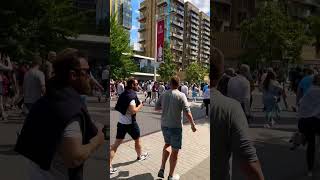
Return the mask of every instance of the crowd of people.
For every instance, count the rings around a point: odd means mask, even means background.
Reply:
[[[119,83],[121,93],[117,101],[115,108],[120,114],[117,126],[116,140],[115,141],[110,148],[110,174],[115,174],[118,170],[111,165],[118,148],[124,140],[126,134],[129,134],[135,142],[135,148],[137,155],[137,160],[140,161],[146,160],[150,157],[147,151],[143,153],[140,136],[140,129],[138,124],[139,120],[136,115],[142,109],[148,98],[152,98],[149,102],[155,98],[155,111],[162,111],[161,116],[161,128],[164,140],[164,148],[158,152],[162,154],[162,160],[158,174],[158,178],[164,178],[166,164],[169,158],[170,166],[168,180],[179,180],[179,175],[174,173],[177,165],[179,151],[182,149],[182,131],[183,125],[182,112],[184,112],[191,126],[192,131],[196,132],[196,126],[191,112],[189,103],[186,96],[183,91],[179,91],[180,81],[179,77],[172,77],[166,89],[163,83],[153,82],[153,86],[150,82],[144,83],[144,82],[139,83],[136,79],[132,78],[128,79],[124,87],[121,81]],[[147,92],[146,100],[139,100],[137,93],[139,89]],[[144,88],[146,83],[147,88]]]
[[[287,110],[290,109],[287,102],[287,95],[290,91],[296,95],[296,103],[291,107],[292,111],[297,112],[297,128],[299,132],[293,134],[301,142],[293,141],[293,142],[307,145],[306,156],[306,160],[308,169],[307,176],[313,176],[315,160],[315,140],[316,134],[320,134],[320,112],[318,107],[320,107],[320,75],[317,68],[306,68],[302,69],[298,67],[290,71],[288,77],[275,68],[267,68],[262,71],[263,73],[250,74],[250,67],[244,64],[240,65],[238,70],[231,68],[224,69],[224,58],[223,54],[220,50],[216,49],[213,55],[215,61],[211,65],[215,71],[211,72],[210,77],[212,88],[212,102],[210,118],[213,125],[213,164],[214,170],[212,174],[214,179],[231,179],[232,175],[230,171],[232,164],[232,156],[241,161],[240,168],[244,172],[248,179],[263,180],[264,177],[256,150],[249,135],[249,126],[252,115],[251,111],[252,101],[252,92],[256,89],[262,93],[263,110],[265,113],[265,128],[270,128],[274,126],[276,121],[280,121],[280,110],[281,112],[280,102],[282,102]]]
[[[50,179],[55,180],[68,179],[79,180],[83,179],[83,169],[85,161],[105,142],[106,136],[104,129],[106,127],[95,120],[91,119],[87,106],[86,97],[92,93],[92,89],[97,87],[102,91],[107,88],[108,83],[105,71],[101,78],[104,87],[92,75],[88,61],[88,56],[84,53],[76,49],[71,48],[67,48],[58,53],[50,51],[46,57],[42,58],[39,53],[35,53],[30,63],[17,63],[10,58],[8,54],[0,53],[0,107],[2,120],[10,116],[10,110],[23,110],[25,117],[22,128],[17,131],[17,141],[14,150],[24,158],[28,168],[27,173],[28,179],[46,180]],[[106,71],[107,67],[103,69]]]

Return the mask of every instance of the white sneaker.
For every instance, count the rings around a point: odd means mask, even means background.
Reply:
[[[177,174],[171,177],[169,175],[168,180],[179,180],[180,178],[181,177]]]
[[[117,170],[119,169],[110,167],[110,174],[115,174],[115,173],[119,171]]]
[[[145,153],[140,155],[140,157],[137,157],[138,162],[139,161],[143,161],[146,160],[149,156],[148,152]]]
[[[264,124],[264,128],[270,128],[270,125],[268,124]]]

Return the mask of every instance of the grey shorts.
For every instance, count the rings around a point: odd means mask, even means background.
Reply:
[[[164,138],[165,143],[171,145],[172,148],[177,150],[181,149],[182,143],[182,128],[175,128],[161,127]]]

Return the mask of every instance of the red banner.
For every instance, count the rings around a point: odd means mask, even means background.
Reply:
[[[157,62],[163,62],[164,60],[164,39],[165,31],[164,33],[165,26],[164,28],[165,22],[164,20],[161,20],[157,22],[157,57],[156,55],[157,59]]]

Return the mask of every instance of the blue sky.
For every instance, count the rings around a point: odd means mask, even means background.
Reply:
[[[135,50],[136,49],[138,40],[138,32],[139,24],[137,18],[138,16],[139,18],[139,13],[138,8],[139,10],[139,5],[142,0],[132,0],[132,28],[130,33],[131,43],[131,44],[135,46]],[[208,14],[209,16],[210,12],[210,0],[184,0],[184,2],[186,2],[188,1],[192,3],[196,6],[202,11]]]

